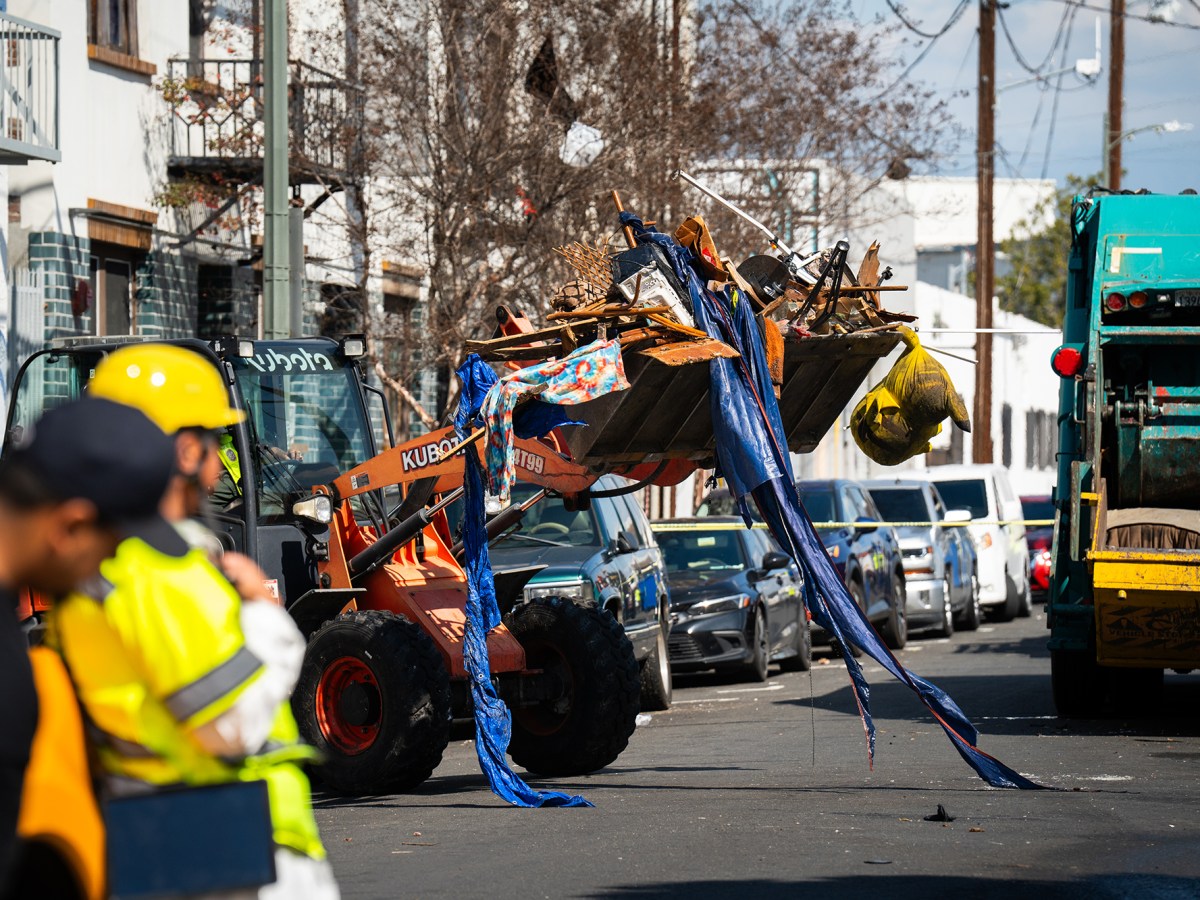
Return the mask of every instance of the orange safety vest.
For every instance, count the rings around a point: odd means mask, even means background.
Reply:
[[[38,722],[25,777],[17,833],[25,843],[41,842],[56,851],[73,874],[87,900],[101,900],[105,895],[105,830],[92,784],[83,722],[72,682],[60,656],[48,648],[37,647],[29,651],[39,703]]]

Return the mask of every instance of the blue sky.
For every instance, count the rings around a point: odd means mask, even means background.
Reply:
[[[1004,87],[1032,76],[1019,64],[1002,31],[997,27],[997,83],[999,87],[996,133],[999,146],[996,175],[1063,180],[1068,173],[1086,175],[1100,171],[1102,119],[1106,107],[1108,70],[1108,0],[1079,0],[1090,8],[1073,8],[1062,0],[1012,0],[1003,13],[1014,43],[1026,62],[1037,67],[1049,53],[1066,12],[1074,13],[1063,63],[1062,42],[1045,72],[1094,56],[1096,19],[1101,21],[1102,73],[1090,86],[1072,72],[1062,77],[1056,115],[1054,83]],[[1126,19],[1125,130],[1176,120],[1195,128],[1171,134],[1140,133],[1124,141],[1124,187],[1174,193],[1186,187],[1200,188],[1200,1],[1175,0],[1174,21],[1193,28]],[[967,10],[913,70],[911,77],[951,99],[951,108],[964,129],[963,139],[939,165],[938,174],[970,175],[974,173],[975,93],[978,52],[978,0],[970,0]],[[850,0],[851,7],[863,22],[879,18],[887,33],[888,50],[907,63],[915,58],[928,43],[903,26],[884,0]],[[954,0],[914,0],[900,5],[909,20],[926,32],[939,32],[959,4]],[[1148,16],[1153,0],[1127,0],[1128,13]]]

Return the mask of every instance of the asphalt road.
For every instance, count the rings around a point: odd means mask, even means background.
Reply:
[[[344,897],[612,897],[616,898],[799,897],[813,891],[882,898],[997,897],[1200,898],[1200,675],[1169,676],[1161,704],[1144,719],[1073,722],[1056,719],[1049,694],[1049,665],[1040,606],[1032,618],[939,640],[914,640],[900,655],[904,664],[947,689],[980,729],[980,747],[1056,791],[1027,792],[990,789],[968,768],[921,705],[873,664],[867,669],[879,736],[874,771],[868,768],[863,734],[841,660],[818,661],[812,674],[777,675],[759,686],[706,675],[677,680],[674,707],[639,727],[624,755],[611,767],[590,777],[539,783],[586,795],[596,809],[518,810],[495,799],[480,774],[470,741],[454,741],[436,775],[415,793],[360,801],[321,796],[317,815]],[[940,803],[954,822],[924,821]]]

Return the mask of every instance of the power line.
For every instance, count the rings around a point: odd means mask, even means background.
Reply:
[[[936,32],[926,32],[922,30],[905,16],[902,7],[890,0],[886,0],[887,5],[906,28],[924,39],[935,40],[945,34],[954,23],[954,16],[952,15],[951,20],[946,23],[940,31]]]
[[[1043,180],[1048,174],[1050,149],[1053,143],[1057,120],[1057,116],[1059,105],[1059,100],[1063,91],[1062,81],[1065,73],[1060,72],[1056,80],[1049,124],[1041,172]],[[1071,31],[1078,8],[1068,8],[1069,16],[1066,37],[1063,47],[1062,61],[1065,62],[1071,42]]]
[[[895,81],[873,98],[877,100],[886,95],[906,80],[908,76],[923,60],[937,43],[937,39],[946,34],[958,21],[970,5],[970,0],[960,0],[958,5],[940,30],[929,41],[913,61],[907,65]]]
[[[1052,43],[1043,61],[1036,66],[1029,63],[1019,49],[1008,27],[1003,7],[997,7],[997,16],[1007,43],[1019,65],[1029,73],[1035,76],[1040,76],[1045,68],[1050,64],[1063,38],[1065,28],[1069,19],[1073,18],[1074,11],[1069,5],[1064,11]]]
[[[1157,25],[1200,31],[1200,24],[1181,22],[1174,22],[1155,17],[1126,12],[1120,17],[1129,20],[1135,20]],[[1103,14],[1108,16],[1111,12],[1107,7],[1090,5],[1082,0],[1054,0],[1067,5]]]

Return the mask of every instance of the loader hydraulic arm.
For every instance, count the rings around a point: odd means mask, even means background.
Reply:
[[[444,493],[462,486],[464,473],[464,452],[475,452],[483,460],[485,441],[477,440],[465,445],[457,439],[453,427],[445,427],[397,446],[346,472],[331,484],[328,491],[337,503],[363,493],[395,485],[407,487],[420,479],[437,479],[431,493]],[[517,477],[522,481],[535,484],[559,493],[570,494],[586,491],[600,475],[575,463],[542,440],[516,438],[514,442],[514,460]]]

